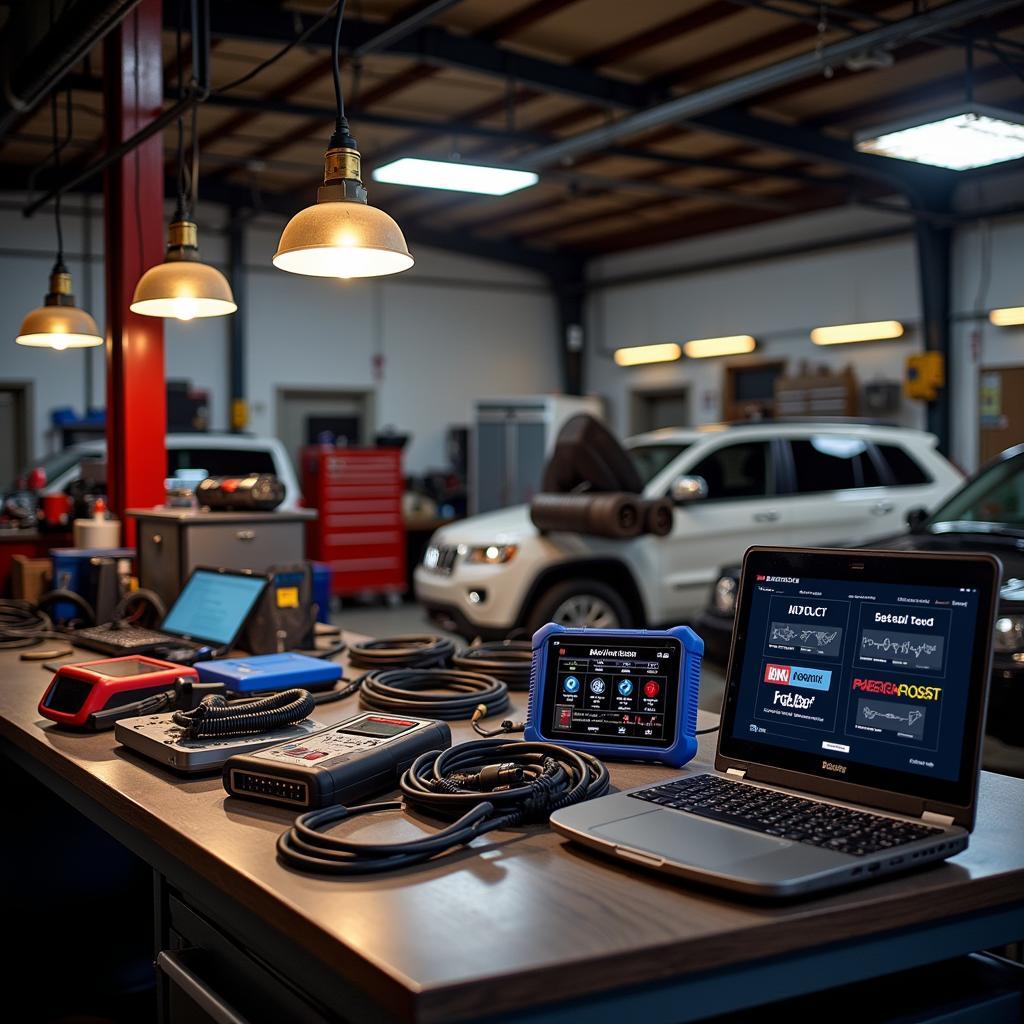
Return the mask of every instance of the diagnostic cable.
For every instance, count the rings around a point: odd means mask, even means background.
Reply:
[[[455,645],[450,639],[430,634],[409,634],[352,643],[349,649],[349,662],[356,667],[370,669],[399,668],[425,668],[446,666],[454,653]]]
[[[609,773],[601,761],[586,752],[572,751],[552,743],[487,739],[469,741],[440,752],[433,751],[420,755],[399,780],[404,801],[387,801],[350,807],[334,806],[300,815],[291,828],[278,837],[277,850],[281,862],[298,871],[346,876],[382,872],[421,863],[470,842],[490,831],[546,822],[554,810],[604,795],[609,790]],[[444,829],[421,838],[393,843],[360,842],[325,834],[328,829],[348,819],[377,812],[403,809],[453,822]]]
[[[369,710],[413,715],[440,720],[468,720],[482,707],[484,711],[479,718],[502,713],[509,707],[508,687],[504,682],[480,673],[440,668],[401,668],[370,671],[360,678],[360,706]]]
[[[184,730],[188,739],[238,736],[264,733],[302,721],[310,716],[316,704],[312,695],[306,690],[295,688],[249,700],[229,702],[223,694],[210,694],[202,698],[198,705],[190,710],[175,711],[171,720]]]
[[[533,654],[531,641],[506,639],[501,641],[475,642],[453,656],[452,663],[455,668],[485,674],[505,682],[509,689],[524,691],[529,689]]]

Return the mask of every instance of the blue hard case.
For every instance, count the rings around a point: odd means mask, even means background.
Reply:
[[[241,693],[282,690],[294,687],[322,687],[335,682],[341,677],[341,666],[334,662],[300,654],[285,653],[199,662],[194,665],[202,682],[222,683],[229,690]]]
[[[572,628],[549,623],[535,633],[532,640],[533,656],[524,739],[533,742],[550,742],[572,749],[585,751],[598,757],[647,761],[681,767],[693,758],[697,750],[696,728],[700,680],[704,642],[690,627],[680,626],[665,630],[640,630]],[[542,689],[547,676],[548,638],[558,634],[577,637],[598,636],[642,638],[672,637],[680,642],[682,649],[674,743],[668,748],[585,742],[556,735],[546,734],[540,720],[543,703]]]

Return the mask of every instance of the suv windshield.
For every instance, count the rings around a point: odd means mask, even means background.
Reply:
[[[651,444],[634,447],[627,449],[635,464],[642,481],[645,486],[659,473],[689,447],[690,443],[674,443],[670,444]]]
[[[1018,531],[1024,530],[1024,453],[998,463],[969,482],[946,503],[934,512],[928,522],[929,528],[949,529],[953,524],[986,524],[988,530],[1002,526]]]

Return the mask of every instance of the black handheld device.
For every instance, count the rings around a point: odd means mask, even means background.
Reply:
[[[399,778],[422,753],[448,749],[451,745],[451,733],[447,723],[407,716],[372,712],[363,713],[311,735],[276,745],[257,752],[233,756],[224,764],[223,783],[228,793],[234,796],[268,802],[293,808],[308,809],[351,803],[397,787]]]

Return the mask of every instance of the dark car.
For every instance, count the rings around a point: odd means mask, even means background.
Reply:
[[[909,513],[907,531],[872,543],[871,548],[908,551],[961,552],[985,552],[995,554],[1001,561],[1004,571],[994,637],[994,659],[988,718],[988,733],[1006,742],[1024,746],[1024,443],[1009,449],[983,467],[930,516],[922,511]],[[723,568],[712,590],[709,602],[695,626],[705,642],[705,658],[724,665],[729,653],[740,573],[739,565]]]

